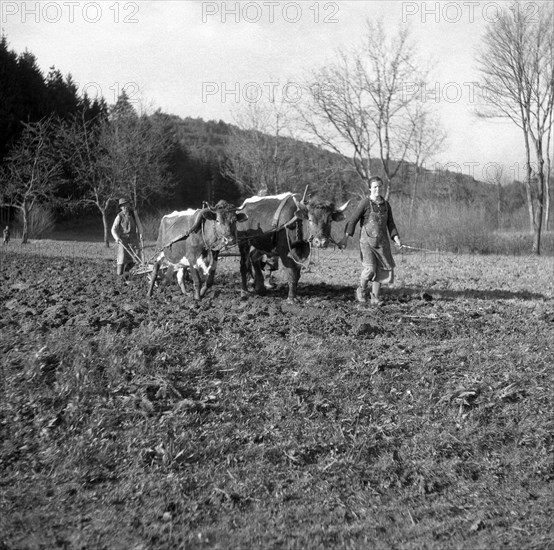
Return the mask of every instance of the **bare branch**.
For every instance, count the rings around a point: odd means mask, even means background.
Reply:
[[[551,4],[545,3],[536,6],[538,10],[533,18],[529,18],[519,3],[515,2],[510,10],[505,10],[499,18],[488,26],[477,60],[482,77],[479,84],[483,97],[483,104],[476,114],[484,118],[507,118],[522,130],[526,153],[527,175],[525,183],[531,228],[534,234],[533,251],[539,255],[544,206],[548,204],[549,152],[553,128],[554,90],[554,10]],[[531,187],[533,176],[537,178],[537,189],[534,200]],[[533,165],[537,168],[533,175]]]
[[[420,85],[426,79],[426,72],[419,69],[414,47],[410,40],[408,27],[400,27],[396,35],[388,37],[382,22],[368,23],[365,39],[360,46],[348,52],[339,51],[335,62],[315,71],[308,85],[311,103],[301,107],[302,116],[306,129],[326,147],[350,156],[352,164],[363,183],[372,176],[371,159],[375,149],[378,153],[387,184],[387,197],[390,192],[390,184],[397,174],[408,151],[408,145],[413,136],[414,129],[409,113],[409,106],[417,100],[417,95],[405,93],[405,86],[409,84]]]

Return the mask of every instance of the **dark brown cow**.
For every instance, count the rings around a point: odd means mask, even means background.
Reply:
[[[291,192],[276,196],[253,197],[245,201],[239,211],[248,215],[248,221],[238,229],[238,239],[241,256],[241,296],[248,296],[247,283],[249,256],[254,270],[254,288],[257,294],[265,293],[264,280],[260,262],[254,259],[262,256],[250,254],[252,248],[271,256],[278,256],[288,272],[288,301],[295,301],[301,266],[309,257],[310,247],[325,248],[332,242],[331,233],[331,225],[333,221],[340,221],[344,219],[344,212],[348,203],[337,209],[334,204],[328,201],[312,200],[306,203],[299,201]]]
[[[177,269],[178,283],[184,295],[186,293],[183,281],[184,269],[189,268],[194,288],[194,299],[199,301],[213,284],[219,253],[222,249],[236,244],[237,238],[237,224],[246,221],[247,217],[245,213],[236,213],[236,207],[224,201],[219,201],[215,207],[208,207],[198,210],[177,211],[163,217],[160,225],[157,245],[162,251],[154,264],[148,293],[151,297],[160,267],[163,263],[167,264],[171,271]],[[206,277],[205,281],[202,285],[201,270]]]

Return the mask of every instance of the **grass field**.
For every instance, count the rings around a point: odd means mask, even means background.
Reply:
[[[96,244],[44,241],[0,251],[1,310],[0,549],[95,548],[140,550],[169,548],[554,549],[554,342],[554,258],[423,253],[397,255],[396,283],[384,291],[385,303],[378,309],[352,300],[359,268],[356,250],[315,254],[299,285],[301,304],[287,305],[283,274],[275,293],[240,301],[237,258],[221,260],[213,291],[199,305],[172,284],[147,301],[145,281],[136,277],[128,285],[114,279],[113,251]]]

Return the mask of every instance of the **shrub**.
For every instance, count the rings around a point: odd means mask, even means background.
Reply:
[[[436,201],[420,204],[414,213],[411,230],[407,229],[408,212],[406,208],[396,209],[392,204],[396,222],[404,242],[411,242],[422,243],[425,248],[436,249],[449,252],[491,253],[494,247],[493,221],[483,205]]]
[[[140,216],[140,219],[143,226],[143,236],[145,240],[150,241],[155,241],[157,240],[160,223],[161,219],[167,212],[159,210],[150,212]]]
[[[34,205],[29,214],[28,223],[28,230],[29,238],[39,238],[44,236],[51,232],[55,226],[55,215],[52,208],[50,206],[42,205]],[[22,232],[23,222],[23,217],[21,211],[18,210],[16,214],[16,227],[14,233],[15,237],[20,236]]]

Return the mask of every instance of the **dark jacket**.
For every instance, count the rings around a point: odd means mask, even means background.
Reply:
[[[354,235],[356,225],[360,222],[362,232],[365,231],[368,236],[374,238],[381,238],[386,237],[387,229],[391,239],[398,235],[398,232],[394,221],[390,204],[380,196],[376,201],[372,201],[367,197],[360,201],[356,209],[353,213],[345,228],[345,233],[350,236]]]

